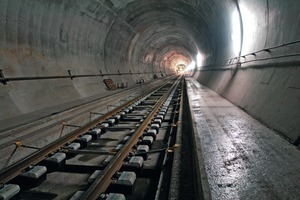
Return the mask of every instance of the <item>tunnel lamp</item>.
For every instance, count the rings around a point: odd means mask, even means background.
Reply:
[[[201,53],[198,53],[196,57],[196,59],[197,67],[201,67],[202,65],[203,57]]]
[[[196,65],[195,61],[192,61],[184,71],[187,72],[191,70],[195,69]]]
[[[243,25],[243,43],[242,54],[249,53],[253,44],[253,38],[255,38],[255,33],[257,32],[258,22],[257,16],[255,15],[253,10],[250,10],[250,8],[243,4],[241,4],[240,7],[241,14]]]
[[[232,15],[232,32],[231,36],[233,48],[235,54],[239,54],[239,53],[241,50],[241,29],[240,16],[237,10],[235,10]]]

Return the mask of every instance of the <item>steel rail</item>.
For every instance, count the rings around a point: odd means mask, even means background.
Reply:
[[[16,163],[0,171],[0,183],[5,183],[12,179],[18,175],[26,168],[31,165],[34,165],[41,161],[49,154],[58,149],[65,144],[76,139],[78,136],[88,131],[89,131],[90,128],[94,127],[105,120],[107,118],[111,116],[116,114],[126,107],[130,105],[134,102],[144,97],[148,94],[158,89],[163,87],[165,85],[169,83],[167,82],[162,86],[156,87],[149,92],[150,91],[146,92],[135,98],[110,111],[96,119],[77,129],[64,136],[58,140],[40,149],[39,151],[35,152]]]
[[[99,176],[93,183],[85,192],[81,198],[81,199],[86,200],[93,200],[97,199],[100,195],[101,193],[105,192],[111,182],[111,179],[113,176],[121,167],[125,158],[130,152],[132,148],[137,142],[139,137],[143,134],[144,130],[148,127],[149,123],[154,117],[158,110],[162,105],[171,93],[172,92],[174,88],[176,88],[179,83],[179,77],[177,80],[167,92],[159,99],[151,112],[130,138],[127,142],[114,157],[101,173]]]
[[[179,190],[180,185],[178,184],[179,180],[178,175],[177,177],[178,169],[180,169],[179,165],[180,164],[175,161],[181,159],[180,156],[181,156],[180,149],[182,145],[183,141],[182,140],[182,135],[184,131],[183,128],[183,123],[184,119],[183,114],[184,96],[185,84],[185,80],[182,81],[180,96],[181,96],[181,98],[180,103],[177,102],[176,106],[179,106],[178,114],[178,118],[176,122],[174,120],[172,124],[176,124],[176,137],[175,144],[179,144],[179,150],[174,150],[173,156],[172,159],[172,166],[170,182],[169,187],[168,185],[169,190],[168,199],[172,199],[172,195]],[[156,200],[158,199],[162,199],[160,195],[160,188],[158,187]],[[195,198],[198,199],[202,199],[200,198]]]
[[[169,159],[171,160],[172,164],[171,177],[175,178],[174,177],[173,174],[175,170],[174,169],[174,160],[175,153],[178,154],[177,150],[175,150],[177,144],[181,144],[182,143],[177,140],[181,140],[181,136],[179,132],[179,127],[181,127],[182,123],[181,124],[182,121],[180,117],[182,113],[180,113],[182,110],[182,105],[183,101],[181,99],[179,104],[178,102],[181,97],[182,99],[182,91],[183,89],[181,89],[180,96],[179,98],[179,93],[176,101],[176,103],[171,104],[171,103],[168,105],[173,106],[173,111],[171,115],[171,124],[168,137],[167,146],[167,151],[164,152],[163,163],[162,165],[164,166],[168,160]],[[168,175],[168,173],[164,167],[160,173],[160,174],[154,200],[158,200],[165,199],[166,195],[165,197],[166,190],[162,190],[162,187],[169,188],[169,192],[170,191],[171,179],[170,180],[170,184],[163,185],[165,180]],[[169,150],[173,150],[173,154],[171,157],[169,154]],[[172,141],[172,140],[175,135],[176,138],[176,142]],[[182,88],[183,88],[183,84],[184,82],[183,80],[181,84]],[[176,100],[173,97],[170,102],[172,102],[172,100]],[[174,143],[172,147],[172,143],[174,142]],[[173,132],[176,131],[176,133]]]

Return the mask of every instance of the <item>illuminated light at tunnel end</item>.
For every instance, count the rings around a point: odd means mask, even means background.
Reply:
[[[188,64],[184,71],[183,71],[184,73],[188,72],[193,71],[198,68],[198,69],[201,68],[202,64],[203,66],[203,61],[204,57],[199,51],[198,53],[195,57],[195,60],[191,60],[190,64],[189,62]]]

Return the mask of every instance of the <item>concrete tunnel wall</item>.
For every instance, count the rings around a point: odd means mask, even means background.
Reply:
[[[241,64],[236,71],[236,65],[230,65],[229,62],[222,62],[209,68],[200,70],[197,74],[198,81],[212,89],[262,122],[268,126],[282,133],[286,136],[293,142],[299,145],[300,127],[300,56],[299,54],[300,44],[296,43],[281,47],[280,45],[292,42],[300,40],[300,1],[277,1],[241,0],[239,3],[243,25],[243,46],[241,56],[246,55],[246,56],[240,59]],[[260,50],[269,48],[279,45],[279,47],[251,55],[247,55]]]
[[[252,40],[251,44],[243,44],[242,55],[265,48],[299,39],[299,4],[298,0],[281,1],[241,0],[237,1],[203,0],[151,0],[145,1],[122,0],[0,0],[0,67],[5,77],[19,77],[68,75],[68,69],[73,74],[99,74],[99,69],[103,73],[141,72],[141,75],[129,75],[49,80],[23,81],[9,82],[5,85],[0,84],[0,120],[9,119],[22,114],[33,112],[57,105],[107,92],[103,79],[108,77],[117,83],[126,82],[131,86],[141,78],[148,82],[157,71],[158,77],[167,76],[174,72],[177,64],[189,64],[199,52],[204,56],[203,65],[194,70],[194,75],[202,84],[206,85],[269,126],[278,130],[294,141],[298,138],[300,129],[299,82],[299,56],[242,63],[253,59],[250,55],[239,60],[242,64],[233,76],[233,70],[236,65],[226,65],[225,61],[240,55],[234,49],[233,40],[232,13],[240,8],[244,30],[244,41]],[[287,47],[257,54],[254,59],[291,54],[299,52],[299,43]],[[250,23],[255,28],[246,30]],[[247,14],[253,20],[247,21]]]

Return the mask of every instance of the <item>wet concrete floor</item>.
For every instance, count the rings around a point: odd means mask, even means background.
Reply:
[[[201,173],[205,192],[210,192],[209,196],[213,199],[300,199],[300,151],[282,137],[262,124],[234,105],[213,91],[202,85],[192,78],[187,78],[187,88],[193,120],[195,132],[195,137],[198,154],[198,161],[204,168]],[[206,185],[209,190],[205,190]]]

